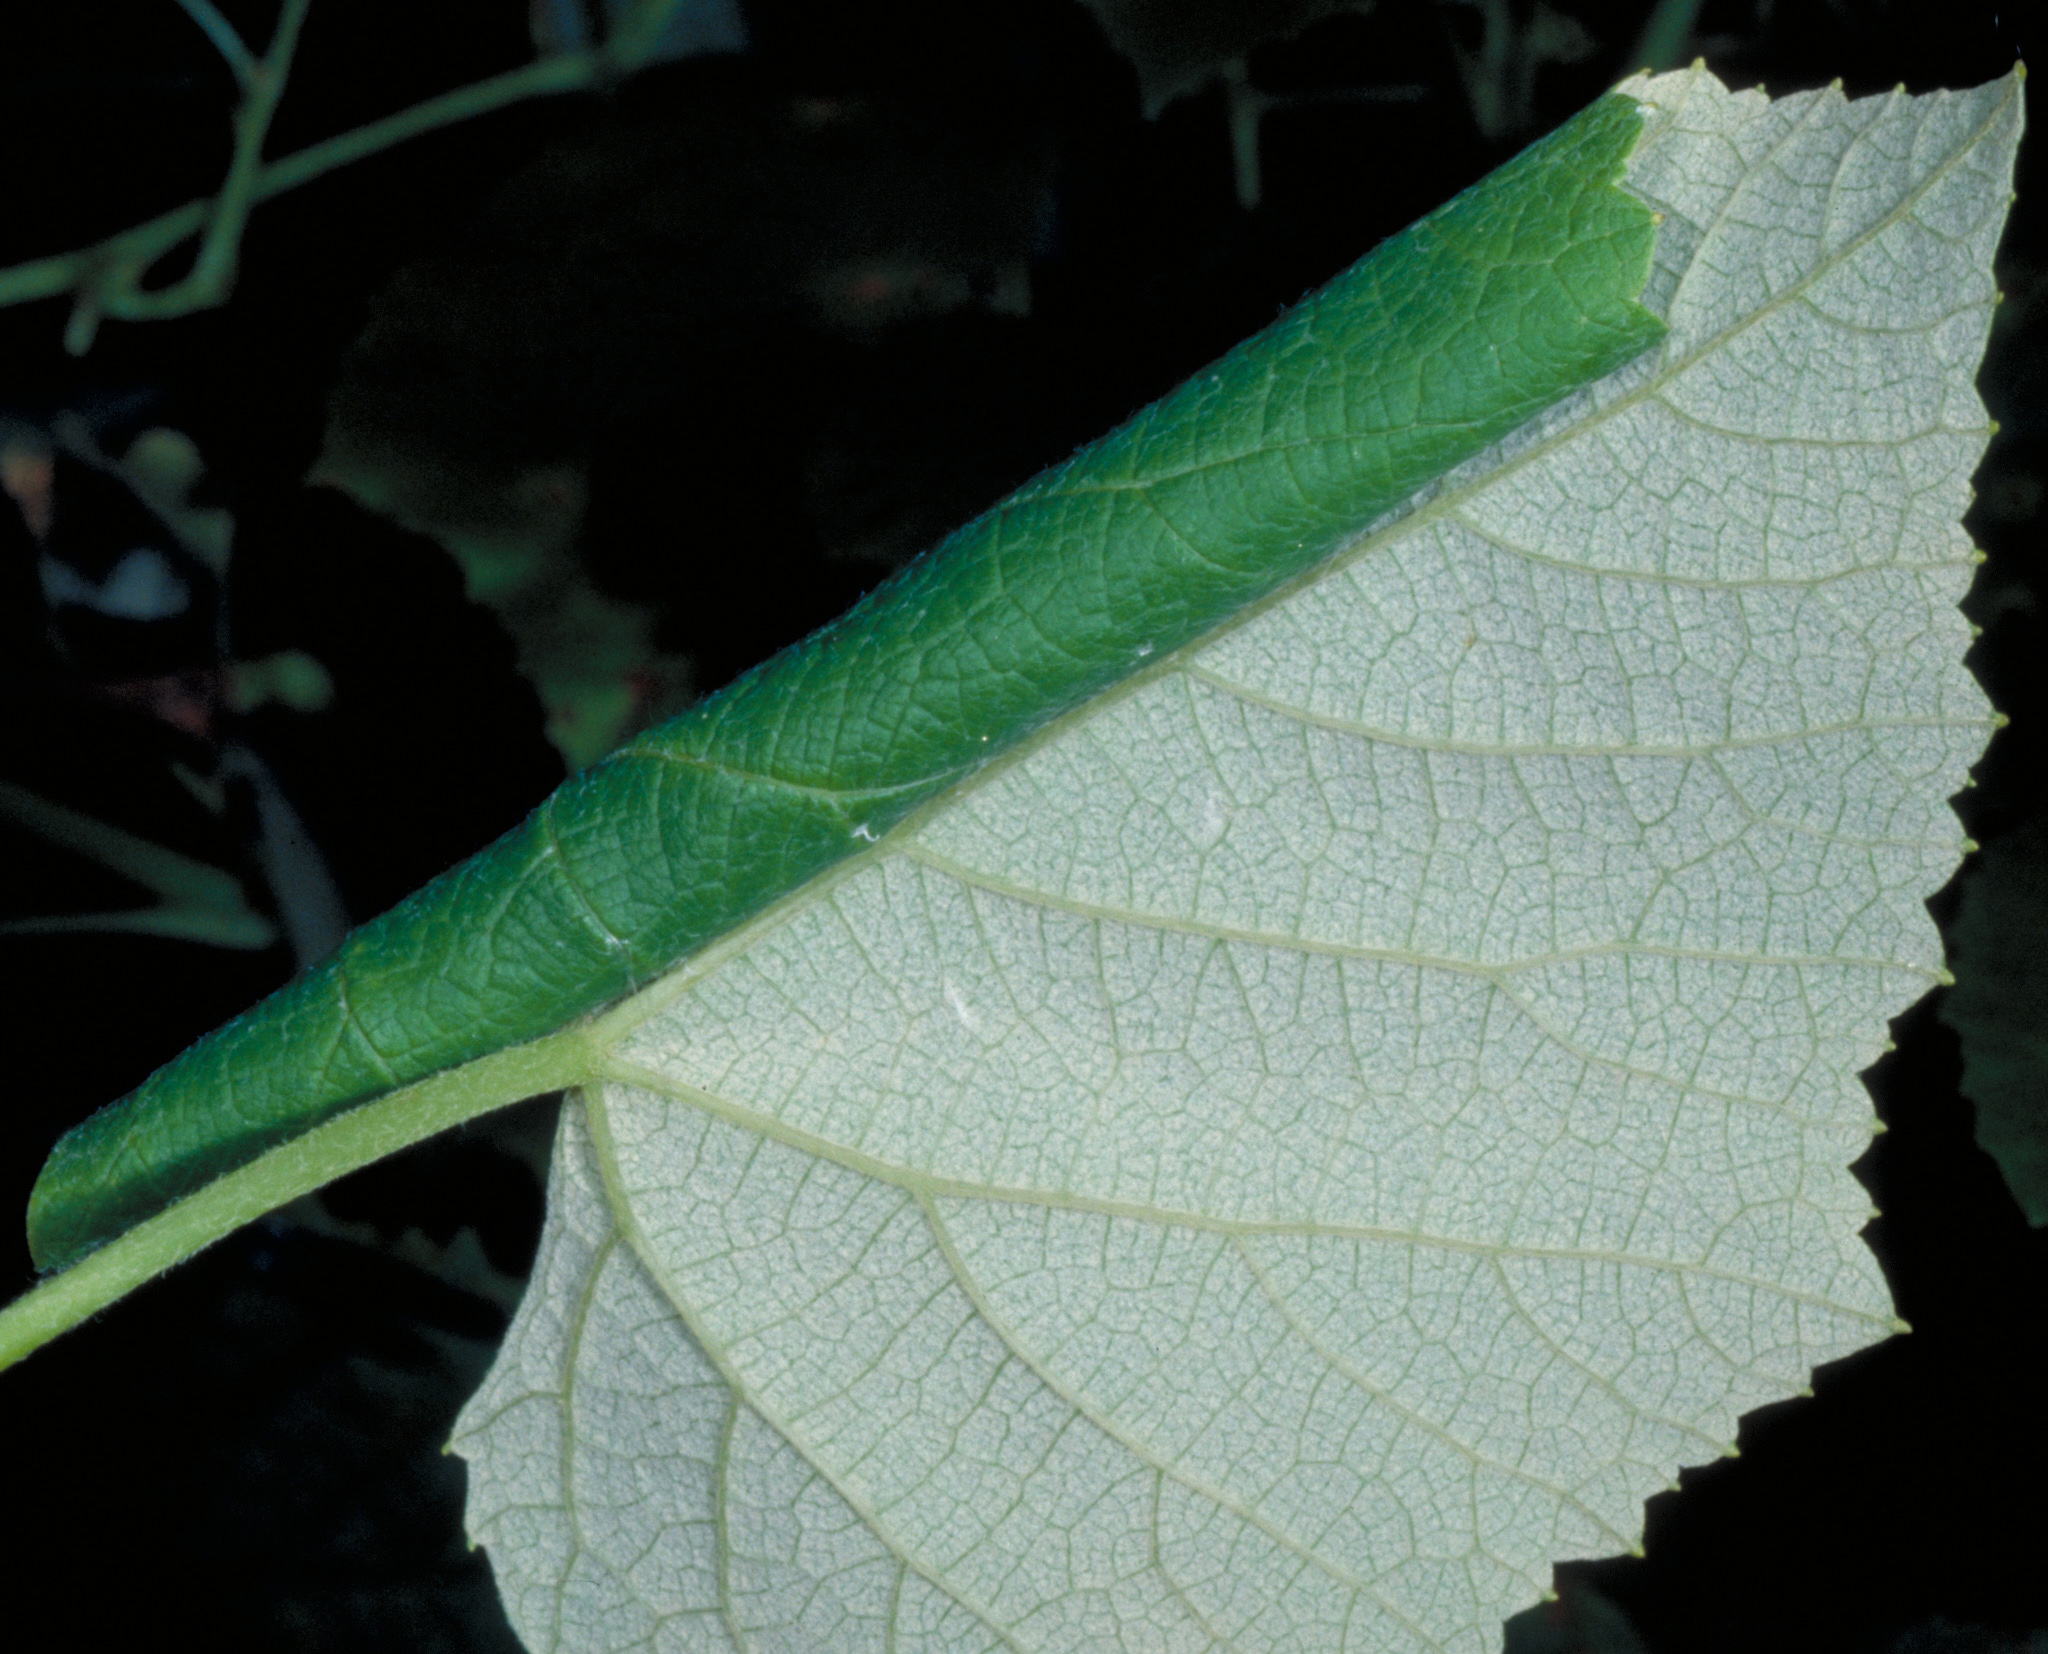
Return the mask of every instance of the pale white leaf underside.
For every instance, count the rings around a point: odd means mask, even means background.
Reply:
[[[1700,70],[1628,83],[1651,108],[1628,184],[1664,213],[1648,301],[1671,325],[1663,348],[1559,407],[1378,525],[1325,575],[1070,721],[903,837],[612,1015],[614,1076],[564,1116],[541,1260],[501,1359],[456,1430],[470,1467],[470,1521],[530,1649],[759,1653],[1481,1651],[1548,1583],[1552,1561],[1631,1548],[1645,1498],[1733,1441],[1739,1417],[1893,1328],[1851,1163],[1874,1129],[1859,1073],[1942,965],[1925,901],[1964,848],[1948,805],[1992,723],[1962,660],[1972,548],[1958,525],[1989,427],[1973,389],[2020,114],[2016,82],[1923,98],[1732,94]]]

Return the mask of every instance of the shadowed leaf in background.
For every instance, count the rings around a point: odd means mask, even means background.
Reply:
[[[2048,1226],[2048,832],[2031,825],[1983,847],[1965,875],[1953,932],[1955,982],[1942,1002],[1940,1019],[1958,1033],[1963,1059],[1962,1093],[1976,1106],[1976,1141],[1995,1161],[2031,1225]]]

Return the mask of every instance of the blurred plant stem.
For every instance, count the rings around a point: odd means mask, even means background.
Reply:
[[[232,25],[209,0],[177,0],[181,7],[226,60],[245,96],[249,94],[258,72],[257,61]]]
[[[587,89],[637,68],[682,0],[643,0],[622,17],[599,47],[554,56],[446,93],[270,162],[262,161],[262,148],[286,81],[310,0],[285,0],[268,50],[258,60],[209,0],[178,0],[226,59],[244,93],[234,119],[235,144],[228,172],[218,195],[193,201],[82,249],[0,269],[0,307],[74,293],[73,310],[65,331],[65,347],[76,356],[89,351],[102,319],[138,320],[173,318],[221,305],[232,292],[244,226],[254,205],[423,133],[533,97]],[[196,235],[203,237],[191,270],[164,288],[144,288],[143,280],[158,260]]]
[[[1476,127],[1487,141],[1502,142],[1529,131],[1534,117],[1536,77],[1546,65],[1584,61],[1598,45],[1579,20],[1540,1],[1521,17],[1508,0],[1454,0],[1479,13],[1480,35],[1476,48],[1466,48],[1453,35],[1452,48]],[[1671,0],[1661,0],[1667,10]]]
[[[101,295],[122,297],[128,316],[178,315],[222,303],[232,289],[238,266],[242,233],[253,202],[253,190],[269,128],[284,91],[310,0],[285,0],[269,48],[261,59],[253,59],[244,46],[238,57],[216,39],[244,87],[244,97],[234,117],[234,150],[223,188],[208,207],[205,232],[191,268],[183,278],[163,289],[145,290],[140,285],[146,266],[110,266],[102,283],[83,289],[66,331],[66,346],[76,355],[88,349],[99,324]],[[189,2],[185,8],[196,18],[219,15],[209,5],[196,12]]]
[[[0,820],[22,827],[120,875],[161,898],[158,905],[95,913],[43,915],[0,921],[0,935],[49,934],[86,931],[124,931],[174,937],[232,949],[261,950],[277,941],[277,929],[249,904],[241,882],[224,869],[199,861],[53,802],[11,783],[0,782]]]
[[[1646,22],[1637,44],[1631,68],[1647,70],[1664,70],[1678,67],[1691,40],[1703,0],[1659,0]]]

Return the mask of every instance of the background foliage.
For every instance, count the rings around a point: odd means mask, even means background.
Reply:
[[[737,9],[748,52],[663,62],[609,92],[528,103],[416,140],[256,209],[232,302],[170,322],[104,324],[89,355],[67,356],[54,305],[0,309],[0,417],[36,432],[67,414],[108,455],[151,426],[191,433],[208,473],[165,510],[231,510],[234,550],[204,637],[114,636],[90,673],[48,655],[26,521],[0,498],[6,689],[0,780],[237,877],[271,923],[268,946],[58,926],[150,900],[148,882],[7,815],[0,943],[16,1062],[0,1156],[16,1211],[53,1137],[295,969],[292,883],[262,816],[269,785],[289,800],[348,919],[362,920],[500,831],[615,735],[797,638],[924,544],[1270,319],[1274,311],[1579,108],[1653,50],[1780,92],[1842,76],[1850,92],[1972,84],[2002,73],[2028,41],[1996,4],[1847,0],[1146,7],[1125,3],[752,0]],[[34,1525],[5,1551],[15,1625],[99,1647],[186,1634],[223,1648],[512,1648],[483,1560],[460,1541],[460,1465],[438,1451],[502,1329],[538,1233],[545,1102],[393,1160],[246,1232],[0,1380],[0,1438]],[[1972,1141],[1957,1041],[1930,999],[1904,1018],[1871,1082],[1890,1130],[1860,1167],[1883,1216],[1870,1232],[1915,1332],[1819,1375],[1815,1397],[1751,1416],[1740,1459],[1705,1467],[1651,1506],[1646,1557],[1572,1566],[1561,1604],[1514,1627],[1518,1648],[1999,1650],[2044,1627],[2048,1249]],[[118,29],[70,7],[10,20],[0,105],[10,172],[0,265],[87,243],[216,186],[227,161],[233,80],[204,35],[168,0],[124,0]],[[2048,462],[2048,223],[2031,205],[2037,143],[2025,150],[1985,393],[2003,429],[1979,482],[1976,670],[2011,719],[1958,807],[1977,839],[2034,843],[2047,816],[2040,536]],[[586,13],[499,0],[314,5],[269,143],[274,155],[530,59]],[[330,694],[293,691],[287,651],[320,663]],[[189,673],[192,700],[109,691]],[[274,5],[222,7],[260,41]]]

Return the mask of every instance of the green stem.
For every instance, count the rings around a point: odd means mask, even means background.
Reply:
[[[89,350],[104,316],[143,319],[181,315],[223,303],[232,289],[242,237],[269,128],[284,91],[310,0],[285,0],[272,41],[262,61],[253,63],[243,81],[246,94],[234,117],[234,146],[228,174],[219,193],[206,208],[206,231],[192,267],[183,278],[162,289],[146,290],[141,285],[152,259],[118,255],[101,262],[91,278],[82,282],[65,334],[66,350],[77,356]]]
[[[204,306],[222,302],[233,287],[243,229],[254,202],[254,190],[269,129],[285,89],[310,0],[285,0],[271,45],[252,77],[249,92],[235,117],[235,145],[229,173],[215,199],[206,234],[192,268],[183,281],[159,292],[123,294],[135,303],[114,313],[124,315],[180,314],[181,288]]]
[[[10,782],[0,781],[0,819],[28,830],[78,856],[87,858],[168,900],[196,906],[231,909],[247,906],[241,882],[223,868],[179,853],[50,800]]]
[[[256,70],[256,60],[232,25],[209,0],[178,0],[179,4],[225,59],[239,84],[247,91]]]
[[[227,949],[264,951],[278,940],[278,932],[266,918],[252,910],[217,910],[185,904],[167,903],[149,908],[25,918],[0,922],[0,937],[113,933],[163,936]]]
[[[457,89],[253,169],[248,194],[250,207],[410,138],[528,98],[588,89],[608,70],[608,59],[600,52],[580,52],[546,58],[507,73]],[[0,270],[0,307],[86,290],[80,308],[87,308],[93,292],[131,270],[135,284],[156,260],[207,227],[215,206],[214,198],[196,199],[89,247]],[[66,343],[81,335],[90,343],[90,330],[75,317]],[[152,297],[138,288],[126,306]],[[109,303],[106,314],[126,314]],[[196,299],[184,308],[203,308]]]
[[[255,199],[260,202],[410,138],[533,97],[587,89],[598,82],[606,62],[597,52],[578,52],[544,58],[515,70],[439,95],[397,113],[310,146],[266,166],[257,180]]]
[[[13,1364],[135,1289],[247,1223],[345,1174],[477,1116],[533,1096],[588,1082],[597,1065],[580,1025],[447,1071],[358,1107],[269,1152],[121,1235],[0,1309],[0,1371]]]

